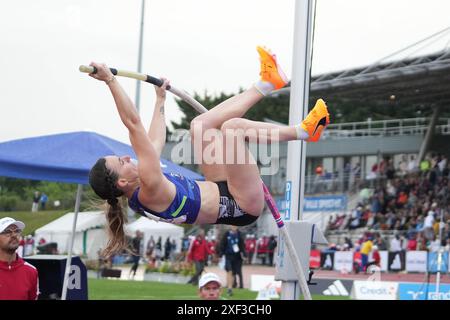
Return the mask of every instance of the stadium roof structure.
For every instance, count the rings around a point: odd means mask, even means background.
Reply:
[[[387,63],[378,63],[365,67],[324,74],[311,78],[310,100],[314,101],[319,98],[323,98],[329,103],[336,103],[341,102],[370,104],[372,106],[386,106],[386,105],[411,107],[416,106],[448,106],[450,102],[450,49],[436,53],[413,58],[408,58]],[[274,93],[289,94],[290,88],[286,87]]]

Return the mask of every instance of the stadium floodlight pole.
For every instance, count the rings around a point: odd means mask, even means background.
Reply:
[[[142,67],[142,62],[143,40],[144,24],[145,14],[145,0],[142,0],[141,9],[141,14],[140,31],[139,42],[138,57],[137,72],[141,73]],[[136,82],[136,91],[135,104],[138,114],[140,110],[140,87],[141,83],[138,79]]]
[[[312,18],[313,0],[296,0],[295,5],[294,36],[293,43],[293,61],[290,96],[289,121],[289,125],[297,125],[307,116],[309,95],[312,42]],[[285,220],[288,221],[302,220],[302,210],[304,195],[304,184],[306,156],[306,143],[302,141],[290,141],[288,144],[287,161],[286,188],[287,206],[285,213]],[[298,300],[300,292],[298,281],[283,281],[281,289],[281,300]],[[309,261],[304,261],[301,263],[309,263]]]

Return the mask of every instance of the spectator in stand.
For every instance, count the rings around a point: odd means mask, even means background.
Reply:
[[[377,233],[374,234],[375,239],[374,240],[374,245],[376,245],[378,249],[382,251],[387,250],[387,246],[385,241],[381,235],[381,234],[377,232]]]
[[[268,251],[268,245],[269,239],[264,233],[261,238],[258,239],[257,244],[257,252],[258,258],[260,258],[262,262],[262,266],[266,264],[267,255]]]
[[[415,155],[411,155],[408,163],[408,169],[409,173],[412,173],[417,171],[417,166],[416,159]]]
[[[313,184],[313,191],[314,193],[321,192],[322,190],[321,182],[322,183],[323,168],[321,164],[320,164],[316,167],[315,172],[315,176]]]
[[[401,160],[399,164],[399,175],[400,177],[404,177],[408,172],[408,168],[407,157],[406,155],[403,155]]]
[[[386,173],[386,178],[389,180],[393,180],[395,177],[395,170],[394,166],[393,161],[390,157],[387,162]]]
[[[407,251],[413,251],[417,250],[417,234],[413,233],[415,234],[411,234],[407,244]]]
[[[249,234],[246,236],[245,245],[245,249],[247,258],[247,262],[248,264],[252,264],[256,248],[256,240],[254,235],[253,234]]]
[[[429,157],[428,156],[420,162],[420,170],[422,173],[426,173],[430,168],[431,164]]]
[[[400,240],[400,236],[399,234],[395,234],[395,235],[392,239],[391,238],[389,251],[394,253],[401,252],[402,250],[401,242]]]
[[[346,248],[350,249],[349,250],[349,251],[353,251],[352,250],[354,246],[350,238],[349,237],[345,237],[344,242],[344,247],[346,244]]]
[[[407,204],[408,200],[408,196],[406,192],[402,191],[400,191],[397,200],[397,208],[402,208]]]
[[[438,166],[441,173],[442,174],[447,166],[448,161],[446,156],[442,156],[441,160],[438,162]]]
[[[349,228],[350,230],[359,228],[361,224],[362,212],[363,208],[359,205],[352,213],[351,215],[351,219],[349,222]]]
[[[197,235],[190,248],[188,256],[188,262],[194,262],[195,268],[195,273],[188,282],[194,285],[198,285],[199,278],[203,271],[209,255],[211,254],[208,244],[205,238],[205,234],[203,229],[200,229]]]
[[[268,247],[268,251],[269,265],[272,266],[273,266],[273,259],[275,250],[277,246],[277,242],[276,237],[275,235],[271,235],[269,239]]]
[[[435,234],[434,231],[433,224],[434,226],[434,217],[435,211],[434,213],[433,208],[436,206],[432,206],[432,209],[428,211],[428,214],[424,222],[424,230],[423,228],[425,238],[428,240],[432,240],[433,239]]]

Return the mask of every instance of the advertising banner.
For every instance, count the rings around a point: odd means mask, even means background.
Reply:
[[[426,283],[400,283],[398,293],[399,291],[399,299],[402,300],[450,300],[450,284],[441,284],[439,287],[439,292],[436,292],[436,284],[431,284],[424,282]]]
[[[353,267],[353,252],[349,251],[336,251],[334,255],[334,264],[333,269],[337,271],[345,271],[349,272],[352,271]]]
[[[354,281],[352,290],[351,295],[351,299],[364,300],[397,300],[398,282],[369,281]]]
[[[427,251],[407,251],[406,254],[406,271],[409,272],[426,272],[427,266]]]
[[[304,211],[339,211],[346,210],[347,204],[347,197],[344,195],[338,195],[340,196],[332,195],[334,196],[311,197],[304,197]]]
[[[446,273],[448,269],[448,265],[449,257],[448,252],[444,252],[441,256],[441,260],[439,261],[439,256],[437,252],[429,252],[428,255],[428,271],[431,272],[435,273],[439,271],[442,272]],[[439,263],[440,261],[440,269],[439,267]]]
[[[312,281],[314,285],[309,286],[310,292],[314,295],[337,296],[349,296],[353,285],[353,280],[328,279],[315,279],[313,277]]]
[[[309,267],[312,269],[316,269],[320,268],[321,264],[321,254],[320,250],[311,250],[310,252]]]

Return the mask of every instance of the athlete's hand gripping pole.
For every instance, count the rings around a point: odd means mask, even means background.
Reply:
[[[147,82],[160,87],[163,85],[163,81],[161,79],[145,74],[131,71],[121,70],[113,68],[109,68],[113,75],[125,77],[143,81]],[[168,85],[166,89],[192,106],[197,112],[202,113],[206,112],[208,110],[197,101],[185,92],[174,87],[175,86]],[[95,74],[97,71],[96,67],[90,66],[82,65],[78,68],[80,72]]]

